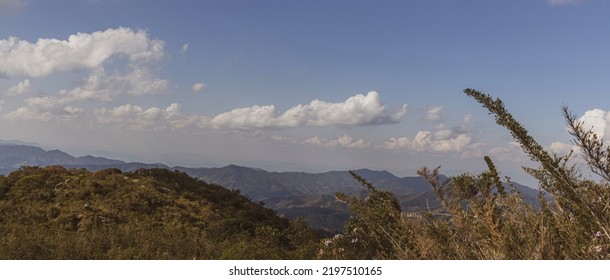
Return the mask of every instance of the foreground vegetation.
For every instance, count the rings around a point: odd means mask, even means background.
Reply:
[[[580,148],[584,160],[593,173],[600,177],[598,181],[584,178],[575,166],[569,164],[571,155],[559,156],[546,152],[508,112],[500,100],[468,88],[465,93],[483,105],[495,118],[497,123],[507,129],[533,161],[540,164],[539,168],[523,168],[537,180],[542,191],[539,196],[540,206],[536,208],[524,202],[519,194],[505,190],[511,185],[508,179],[502,180],[490,157],[484,158],[489,170],[477,175],[465,174],[444,180],[439,179],[439,169],[422,168],[418,174],[425,177],[442,203],[443,211],[418,214],[402,212],[395,197],[391,193],[377,189],[363,178],[354,173],[354,177],[370,190],[369,196],[363,201],[340,194],[336,196],[347,203],[354,214],[348,223],[344,233],[326,241],[321,253],[321,258],[346,259],[610,259],[610,148],[604,141],[577,121],[577,117],[564,107],[564,115],[570,132],[574,137],[574,144]]]
[[[0,259],[309,259],[315,257],[319,236],[300,221],[290,222],[286,219],[278,217],[273,211],[251,201],[235,191],[194,179],[183,173],[160,169],[142,169],[132,173],[124,173],[117,169],[109,169],[96,172],[89,172],[82,169],[68,169],[58,166],[50,166],[45,168],[25,167],[6,176],[0,176]]]

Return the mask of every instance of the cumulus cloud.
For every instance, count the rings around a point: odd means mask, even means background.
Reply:
[[[573,151],[574,150],[578,150],[576,146],[562,142],[556,141],[558,142],[552,142],[547,149],[554,153],[560,155],[566,155]]]
[[[54,120],[59,121],[72,119],[81,113],[82,110],[73,105],[79,101],[90,100],[108,102],[113,101],[118,95],[130,95],[134,96],[147,95],[155,95],[169,91],[169,81],[158,79],[146,68],[142,68],[136,67],[130,72],[124,75],[117,73],[108,76],[102,67],[95,70],[82,82],[82,84],[71,90],[61,90],[58,94],[50,96],[26,98],[24,101],[25,105],[7,114],[4,118],[8,120],[32,120],[47,121]],[[26,79],[13,87],[6,92],[6,95],[15,95],[30,91],[30,81]]]
[[[64,71],[85,70],[90,71],[76,87],[58,91],[55,95],[24,99],[25,105],[3,116],[8,120],[19,120],[60,121],[73,119],[84,111],[78,107],[78,101],[99,101],[110,102],[122,95],[138,96],[147,95],[155,95],[169,92],[169,81],[157,78],[150,62],[157,62],[164,57],[164,42],[150,38],[145,30],[136,31],[129,28],[117,28],[90,33],[79,33],[69,36],[68,40],[48,39],[40,39],[32,43],[13,37],[0,41],[0,75],[8,76],[19,75],[34,77],[44,77],[56,72]],[[6,95],[16,95],[27,93],[31,87],[29,79],[25,79],[5,92]],[[114,57],[123,57],[117,67],[125,67],[108,74],[104,68],[106,62]]]
[[[123,95],[141,96],[144,95],[156,95],[168,92],[170,87],[169,81],[157,78],[148,68],[142,67],[132,67],[128,73],[122,74],[116,72],[109,76],[104,69],[100,67],[94,70],[84,79],[80,85],[73,89],[68,91],[64,91],[60,93],[61,97],[76,100],[86,100],[113,101],[116,96]]]
[[[453,135],[450,137],[439,138],[437,134],[429,131],[419,131],[413,139],[411,140],[405,137],[397,138],[391,138],[385,142],[385,146],[387,150],[407,149],[422,152],[422,151],[445,152],[462,152],[468,144],[470,144],[472,139],[469,133],[461,133]]]
[[[319,100],[315,100],[306,105],[298,105],[280,114],[274,105],[244,107],[236,109],[213,116],[198,114],[181,114],[179,104],[174,103],[166,109],[161,109],[154,107],[147,109],[134,105],[127,104],[110,109],[106,108],[98,108],[93,115],[94,119],[101,123],[114,123],[139,129],[165,127],[182,128],[190,126],[208,129],[241,129],[246,130],[306,127],[340,126],[347,127],[393,123],[399,122],[407,110],[406,104],[396,111],[389,111],[382,105],[376,92],[371,92],[367,95],[356,95],[341,103],[329,103]],[[24,101],[26,105],[6,115],[5,119],[15,120],[24,119],[35,119],[46,121],[53,119],[66,119],[66,112],[80,113],[80,111],[70,110],[71,106],[80,100],[94,100],[111,101],[113,96],[106,93],[115,91],[99,86],[113,83],[101,82],[93,78],[85,85],[90,85],[70,91],[64,91],[54,96],[29,98]],[[362,147],[369,146],[367,142],[357,140],[351,141],[346,145],[347,137],[329,143],[342,146]],[[153,125],[154,121],[161,122],[158,126]],[[90,76],[94,77],[105,76],[100,74]],[[103,88],[104,94],[98,93]]]
[[[77,107],[68,105],[68,101],[52,96],[47,96],[45,97],[34,97],[25,99],[26,106],[19,107],[13,111],[6,114],[3,118],[7,120],[31,120],[48,122],[49,121],[57,121],[57,122],[69,120],[76,118],[83,110]]]
[[[114,56],[124,56],[132,63],[141,63],[149,61],[159,61],[164,55],[164,42],[149,38],[147,32],[142,30],[135,31],[129,28],[122,28],[111,29],[90,33],[79,33],[72,35],[66,40],[40,38],[33,43],[14,37],[0,40],[0,72],[7,76],[22,75],[33,77],[44,77],[58,71],[68,71],[99,68],[110,58]]]
[[[15,96],[23,94],[25,94],[31,91],[30,80],[26,79],[22,81],[8,89],[4,94],[8,96]]]
[[[489,153],[492,158],[497,159],[501,161],[511,161],[522,162],[528,159],[524,152],[523,152],[519,143],[515,141],[512,141],[507,144],[503,146],[495,147],[489,150]]]
[[[578,121],[583,123],[583,127],[586,129],[591,129],[599,137],[608,140],[610,133],[609,128],[610,130],[610,112],[607,112],[601,109],[592,109],[594,110],[589,110],[584,113],[584,115],[579,118]]]
[[[178,103],[173,103],[164,109],[156,107],[152,107],[145,109],[139,106],[129,104],[123,105],[110,109],[103,108],[97,109],[94,113],[98,122],[108,124],[118,124],[118,125],[133,129],[161,129],[172,123],[172,121],[181,116],[181,107]]]
[[[371,146],[371,142],[366,142],[362,139],[358,139],[356,140],[350,136],[346,134],[335,139],[325,140],[318,136],[313,137],[305,140],[303,143],[316,146],[337,147],[352,148],[362,149],[367,148]]]
[[[195,92],[201,92],[205,89],[206,85],[207,84],[201,83],[196,83],[192,85],[192,91]]]
[[[445,128],[441,127],[435,131],[431,131],[425,130],[417,132],[413,139],[405,137],[391,138],[385,141],[385,148],[388,150],[408,150],[420,152],[428,151],[433,152],[464,152],[472,142],[472,137],[470,133],[460,128]]]
[[[437,107],[433,107],[428,110],[426,118],[431,121],[436,121],[441,119],[441,116],[443,109],[442,105]]]
[[[583,3],[584,2],[586,1],[582,0],[547,0],[547,3],[552,6],[557,6],[574,5],[578,5]]]
[[[321,137],[317,136],[313,137],[312,137],[305,140],[304,143],[307,144],[319,146],[321,146],[323,145]]]
[[[235,109],[218,115],[208,120],[200,125],[216,128],[237,128],[241,129],[258,128],[287,128],[307,126],[317,127],[328,126],[356,126],[398,123],[407,112],[407,104],[403,105],[400,109],[393,112],[388,110],[381,103],[378,92],[371,91],[366,96],[361,94],[349,98],[343,103],[330,103],[316,99],[309,104],[295,106],[280,115],[274,105],[254,106]]]

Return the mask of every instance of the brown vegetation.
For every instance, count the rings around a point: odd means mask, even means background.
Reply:
[[[217,185],[204,183],[179,172],[173,172],[163,169],[142,169],[132,173],[124,173],[117,169],[107,169],[91,173],[82,169],[66,169],[60,166],[24,167],[6,176],[0,176],[0,259],[297,259],[313,257],[319,237],[299,221],[290,222],[275,215],[273,211],[252,202],[235,191],[231,191]]]
[[[369,196],[363,201],[340,194],[336,196],[347,203],[354,214],[347,225],[344,233],[326,241],[320,252],[319,258],[347,259],[610,259],[610,147],[600,138],[577,122],[577,117],[564,108],[564,115],[570,132],[574,137],[574,143],[582,150],[582,156],[592,171],[600,176],[599,182],[584,178],[575,166],[569,164],[570,155],[561,156],[550,154],[528,134],[527,130],[506,111],[502,102],[476,90],[466,89],[465,93],[479,102],[495,117],[497,123],[506,128],[519,143],[526,154],[541,166],[537,169],[525,168],[528,173],[538,180],[541,191],[539,197],[540,207],[536,208],[524,202],[517,192],[507,193],[504,188],[512,183],[507,179],[503,183],[491,159],[485,156],[489,171],[477,175],[465,174],[443,181],[439,179],[439,168],[432,170],[423,167],[418,173],[427,179],[443,206],[443,211],[425,213],[421,215],[401,212],[392,194],[377,189],[361,177],[354,173],[354,177],[370,190]]]

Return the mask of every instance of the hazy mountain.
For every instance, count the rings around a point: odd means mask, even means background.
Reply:
[[[362,198],[366,197],[366,189],[351,176],[348,171],[333,171],[321,173],[287,172],[269,172],[261,169],[231,165],[219,168],[196,168],[174,167],[174,169],[184,172],[194,177],[221,185],[231,189],[238,189],[243,194],[255,201],[260,201],[280,214],[289,218],[302,217],[312,225],[333,232],[340,232],[348,218],[350,214],[346,206],[335,199],[335,193],[340,192]],[[369,181],[378,188],[390,191],[396,195],[403,210],[416,212],[440,209],[441,205],[428,183],[421,177],[398,177],[386,171],[377,171],[366,169],[360,169],[354,171]],[[515,189],[523,195],[525,201],[537,205],[537,191],[522,185],[514,184]],[[441,180],[447,180],[446,176],[441,175]],[[513,190],[509,186],[505,186],[508,191]]]
[[[109,159],[102,157],[98,157],[87,155],[85,156],[75,157],[59,150],[52,150],[46,151],[39,147],[29,145],[15,144],[19,141],[2,141],[0,144],[0,174],[7,174],[17,169],[22,166],[36,166],[61,165],[66,167],[79,168],[84,168],[94,171],[112,167],[117,168],[123,171],[134,171],[140,168],[170,168],[162,164],[128,163],[120,160]]]
[[[0,145],[25,145],[29,146],[40,147],[40,145],[36,143],[17,140],[4,140],[0,139]]]
[[[173,168],[205,181],[219,184],[231,189],[238,189],[244,194],[250,197],[255,201],[281,197],[295,197],[317,195],[333,195],[337,192],[352,194],[363,190],[362,186],[346,171],[333,171],[321,173],[289,172],[269,172],[264,170],[232,165],[219,168],[197,168],[175,167]],[[389,190],[397,194],[404,194],[430,191],[430,188],[422,177],[411,177],[399,178],[386,171],[376,171],[365,169],[361,169],[356,172],[380,188]]]
[[[209,183],[213,183],[238,191],[256,202],[262,202],[282,215],[290,218],[303,217],[314,226],[332,231],[339,231],[349,216],[348,208],[333,197],[339,192],[362,197],[366,197],[366,189],[351,176],[348,171],[332,171],[321,173],[289,172],[270,172],[260,169],[233,165],[217,168],[207,168],[169,167],[160,163],[150,164],[135,162],[128,163],[120,160],[115,160],[102,157],[87,156],[75,157],[58,150],[45,151],[39,147],[9,143],[0,145],[0,172],[6,174],[23,166],[37,166],[60,165],[73,168],[84,168],[93,171],[109,168],[117,168],[124,172],[129,172],[144,168],[162,168],[180,171]],[[421,177],[398,177],[387,171],[377,171],[366,169],[360,169],[354,171],[372,183],[378,188],[388,190],[395,194],[399,200],[403,210],[414,211],[424,211],[437,209],[441,206],[428,183]],[[515,183],[516,190],[523,194],[525,200],[533,204],[537,203],[537,191]]]

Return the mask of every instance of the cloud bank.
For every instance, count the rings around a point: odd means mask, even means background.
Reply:
[[[402,105],[400,109],[393,112],[387,109],[381,102],[379,93],[372,91],[365,95],[360,94],[348,98],[345,102],[337,103],[331,103],[323,101],[317,99],[308,104],[295,106],[280,114],[274,105],[254,106],[235,109],[209,118],[202,118],[198,125],[201,127],[222,128],[252,129],[271,128],[319,127],[332,126],[342,126],[346,127],[398,123],[407,112],[407,104]]]
[[[463,152],[466,147],[470,144],[472,139],[471,135],[467,132],[449,129],[442,129],[434,132],[430,131],[419,131],[412,140],[407,137],[391,138],[385,141],[385,148],[389,150],[400,150],[405,149],[420,152],[424,151],[443,152]]]
[[[317,146],[336,147],[353,148],[362,149],[371,147],[371,142],[366,142],[362,139],[358,139],[356,140],[350,136],[346,134],[335,139],[325,140],[318,136],[313,137],[306,139],[303,143],[305,144]]]
[[[50,39],[42,38],[33,43],[15,37],[11,37],[0,41],[0,73],[6,76],[22,75],[32,77],[44,77],[59,71],[72,71],[97,68],[101,66],[113,56],[124,56],[132,63],[144,63],[148,61],[157,61],[163,58],[164,52],[164,43],[160,40],[151,39],[145,31],[141,30],[135,31],[129,28],[122,28],[111,29],[90,33],[79,33],[72,35],[66,40]]]
[[[139,106],[128,104],[109,109],[103,108],[95,110],[96,117],[99,123],[115,124],[119,124],[124,127],[135,129],[153,129],[153,130],[165,128],[173,120],[180,115],[181,106],[177,103],[173,103],[165,109],[163,109],[156,107],[152,107],[145,109]]]
[[[330,103],[316,99],[309,104],[295,106],[280,114],[274,105],[255,106],[234,109],[214,116],[195,114],[184,114],[180,112],[178,104],[174,104],[177,108],[173,110],[171,127],[180,128],[190,126],[211,129],[240,129],[244,130],[261,129],[281,129],[303,127],[320,127],[335,126],[348,127],[396,123],[400,121],[407,111],[407,104],[403,105],[400,109],[393,111],[387,110],[381,102],[378,92],[369,92],[366,96],[360,94],[349,98],[343,103]],[[143,118],[144,113],[151,109],[156,113],[160,110],[156,108],[144,109],[138,106],[128,104],[111,109],[100,109],[95,112],[97,120],[102,123],[128,124],[133,127],[147,127],[151,125],[150,118]],[[151,118],[162,123],[171,118]],[[168,124],[159,123],[160,127],[168,126]]]

